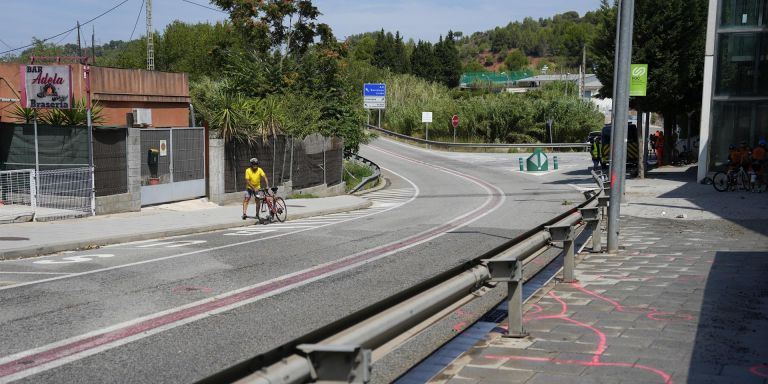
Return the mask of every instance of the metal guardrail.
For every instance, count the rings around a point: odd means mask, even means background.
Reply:
[[[372,125],[366,125],[367,128],[392,136],[417,143],[430,145],[438,147],[453,148],[476,148],[480,149],[501,148],[560,148],[566,148],[589,149],[590,143],[559,143],[517,144],[489,143],[457,143],[441,142],[417,138],[394,132]]]
[[[351,194],[356,192],[360,190],[368,184],[374,181],[378,181],[381,175],[381,171],[379,166],[373,162],[355,153],[347,152],[344,157],[350,158],[357,162],[365,165],[372,169],[373,173],[372,175],[364,179],[349,192]]]
[[[551,242],[563,242],[564,253],[563,281],[574,281],[574,242],[579,224],[586,223],[593,232],[593,250],[600,250],[600,208],[608,205],[600,184],[600,189],[584,196],[588,199],[578,206],[477,258],[467,267],[459,267],[425,283],[423,287],[415,287],[402,297],[375,304],[364,311],[372,314],[333,334],[326,332],[324,337],[313,338],[320,341],[315,344],[286,345],[286,348],[296,348],[299,352],[242,378],[242,370],[252,370],[256,360],[244,362],[233,368],[203,381],[210,382],[238,379],[237,383],[254,383],[259,384],[325,382],[367,383],[370,377],[372,351],[469,294],[486,282],[507,282],[509,306],[509,320],[508,337],[521,337],[527,335],[523,328],[522,313],[523,263],[549,246]],[[304,336],[305,341],[313,339]]]

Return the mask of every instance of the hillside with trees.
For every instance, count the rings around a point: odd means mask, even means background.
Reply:
[[[477,32],[459,39],[457,43],[465,70],[470,71],[495,70],[499,71],[524,69],[529,67],[539,69],[545,64],[552,70],[578,68],[581,64],[583,48],[590,44],[597,34],[598,11],[587,12],[583,17],[574,11],[536,20],[528,17],[520,21],[512,22],[505,26],[482,32]]]

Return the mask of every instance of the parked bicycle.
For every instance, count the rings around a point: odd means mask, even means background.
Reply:
[[[737,170],[729,170],[725,172],[717,172],[712,179],[712,183],[715,189],[720,192],[741,190],[750,191],[752,187],[750,181],[750,177],[744,168],[740,166]]]
[[[275,196],[275,194],[278,188],[274,187],[270,189],[260,189],[259,191],[264,197],[260,204],[260,208],[254,217],[248,216],[250,218],[257,219],[260,224],[265,224],[268,222],[272,222],[276,220],[283,223],[287,218],[287,206],[283,198]]]

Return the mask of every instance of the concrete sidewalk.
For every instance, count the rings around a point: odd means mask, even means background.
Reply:
[[[140,212],[109,215],[77,219],[49,222],[6,224],[0,226],[0,260],[22,258],[68,250],[81,249],[110,244],[204,232],[253,224],[254,220],[250,219],[245,221],[241,219],[242,208],[240,204],[221,206],[202,200],[189,201],[146,208]],[[333,197],[310,199],[291,199],[287,201],[288,221],[308,217],[355,210],[369,207],[372,202],[356,196],[345,195]]]
[[[504,322],[428,382],[435,383],[764,383],[768,377],[768,221],[768,195],[739,192],[718,193],[709,185],[695,184],[695,171],[663,168],[652,173],[647,180],[628,180],[628,204],[622,206],[621,250],[616,255],[581,253],[576,268],[577,283],[568,284],[552,281],[537,292],[526,302],[525,328],[531,335],[523,339],[502,338]]]

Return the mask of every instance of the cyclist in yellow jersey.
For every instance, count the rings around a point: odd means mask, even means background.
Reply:
[[[269,181],[263,169],[259,167],[259,162],[257,158],[252,158],[250,161],[251,166],[247,168],[245,174],[246,190],[244,194],[243,211],[242,219],[245,220],[247,217],[247,208],[250,201],[251,197],[255,198],[257,217],[260,207],[261,200],[265,198],[261,190],[261,178],[263,177],[266,182],[266,189],[269,189]]]

